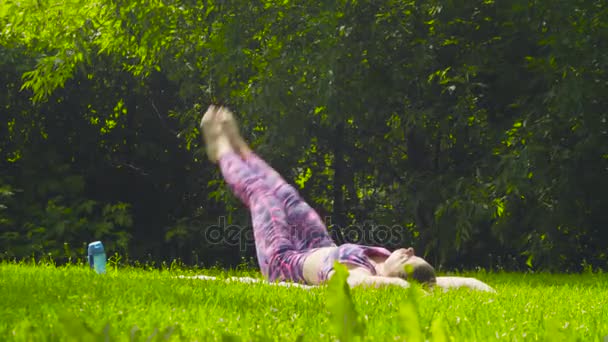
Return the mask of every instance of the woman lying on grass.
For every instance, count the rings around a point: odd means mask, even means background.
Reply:
[[[333,275],[334,261],[343,264],[349,269],[349,286],[366,285],[370,286],[393,285],[408,287],[411,279],[430,286],[453,287],[465,286],[487,291],[494,291],[488,286],[473,278],[436,277],[434,268],[422,258],[416,256],[412,248],[403,248],[390,252],[384,248],[352,244],[335,245],[319,216],[280,175],[252,151],[241,136],[237,125],[230,111],[222,107],[210,106],[200,122],[209,160],[219,164],[222,175],[233,192],[249,209],[251,213],[257,257],[262,274],[270,281],[289,281],[303,284],[316,285],[324,283]]]

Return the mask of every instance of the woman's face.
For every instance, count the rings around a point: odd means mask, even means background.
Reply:
[[[425,262],[424,259],[420,258],[416,256],[413,248],[409,247],[410,248],[403,248],[395,250],[384,262],[384,270],[385,276],[394,277],[399,277],[404,276],[407,265],[414,265],[421,262]]]

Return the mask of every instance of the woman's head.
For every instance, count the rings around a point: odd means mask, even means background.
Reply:
[[[396,250],[384,261],[384,272],[386,276],[394,276],[402,278],[408,281],[414,280],[420,283],[433,286],[436,282],[436,276],[434,268],[425,260],[415,255],[412,247],[406,249],[404,248]]]

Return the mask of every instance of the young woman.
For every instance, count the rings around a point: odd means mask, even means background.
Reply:
[[[391,252],[384,248],[352,244],[345,244],[338,246],[333,242],[319,216],[280,175],[252,151],[241,136],[237,125],[231,112],[224,108],[211,105],[201,120],[201,127],[209,159],[219,165],[222,175],[234,194],[248,207],[251,213],[257,257],[262,274],[270,281],[288,281],[311,285],[321,284],[330,279],[333,273],[334,261],[343,264],[349,269],[348,283],[352,286],[363,285],[377,286],[386,285],[396,285],[407,287],[412,279],[425,284],[448,283],[445,279],[437,279],[433,267],[423,259],[415,255],[413,248],[402,248]]]

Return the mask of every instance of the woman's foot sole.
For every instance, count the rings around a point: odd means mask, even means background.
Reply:
[[[251,150],[245,141],[241,136],[237,121],[234,117],[233,113],[229,110],[225,109],[223,113],[222,126],[228,137],[234,149],[243,157],[252,152]]]
[[[218,152],[220,139],[223,134],[222,125],[220,119],[219,121],[222,108],[211,105],[201,120],[200,126],[203,137],[205,143],[207,156],[212,163],[217,163],[219,158]]]

